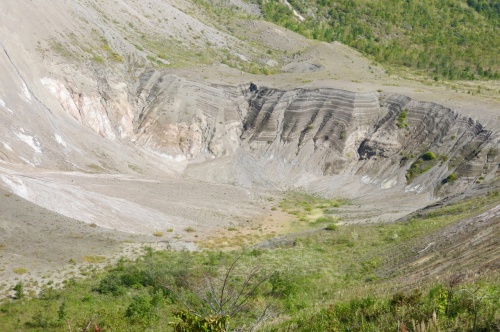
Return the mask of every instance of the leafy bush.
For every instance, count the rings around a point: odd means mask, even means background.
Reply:
[[[421,155],[410,167],[406,173],[406,179],[408,183],[412,183],[413,179],[424,173],[433,167],[437,162],[436,158],[438,157],[432,151],[428,151]]]
[[[332,231],[338,230],[337,229],[337,225],[335,224],[328,224],[325,228],[325,230]]]
[[[407,112],[403,111],[398,115],[397,122],[397,126],[402,129],[405,128],[407,128],[408,125],[406,121],[407,116]]]
[[[16,299],[20,299],[24,297],[24,288],[22,283],[20,282],[14,286],[15,296]]]
[[[220,315],[207,317],[199,317],[187,311],[177,311],[173,313],[173,317],[179,318],[182,322],[170,323],[174,328],[174,332],[225,332],[230,319],[229,316]]]
[[[115,274],[109,274],[100,281],[99,286],[94,290],[102,294],[111,294],[115,296],[117,296],[122,295],[126,293],[126,289],[123,284],[120,276]]]
[[[132,298],[132,302],[128,307],[125,313],[125,317],[133,323],[138,324],[149,325],[151,321],[157,318],[157,316],[154,310],[159,301],[159,297],[157,296],[150,297],[148,294],[138,294]]]
[[[427,152],[422,155],[422,159],[428,161],[436,159],[436,155],[433,152],[429,151]]]
[[[458,175],[455,173],[451,173],[445,180],[446,183],[451,183],[458,179]]]

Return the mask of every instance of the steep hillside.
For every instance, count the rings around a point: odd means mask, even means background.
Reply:
[[[485,63],[471,68],[468,75],[492,78],[486,86],[483,82],[436,83],[433,78],[414,81],[397,76],[340,42],[317,42],[258,18],[269,9],[247,1],[127,0],[37,1],[0,1],[0,180],[2,212],[0,216],[0,276],[5,297],[10,294],[16,279],[30,280],[33,292],[40,289],[44,260],[51,266],[64,266],[74,272],[83,264],[83,274],[93,269],[93,256],[103,266],[102,255],[119,255],[123,242],[150,242],[154,247],[196,250],[201,246],[221,247],[248,245],[291,232],[311,232],[326,227],[324,220],[346,226],[346,239],[364,223],[394,222],[437,201],[495,189],[499,170],[500,82],[495,80],[497,39],[490,36],[496,28],[494,17],[481,11],[472,15],[464,6],[458,20],[472,16],[491,48],[478,51]],[[435,64],[445,58],[458,65],[454,69],[463,74],[470,48],[464,46],[465,56],[447,58],[442,36],[427,50]],[[279,204],[291,192],[309,193],[308,199],[326,199],[326,205],[294,201],[288,212]],[[411,44],[419,41],[407,26],[371,44],[393,40]],[[325,2],[315,12],[297,8],[306,25],[326,21]],[[479,217],[460,215],[464,223],[475,223]],[[496,222],[486,227],[494,236],[498,231]],[[497,220],[496,206],[489,206],[493,220]],[[57,246],[65,255],[52,254]],[[407,18],[395,10],[395,19]],[[297,20],[293,10],[286,19]],[[493,74],[482,75],[487,65]],[[397,58],[409,50],[400,48]],[[80,244],[69,250],[74,239]],[[389,50],[380,45],[380,55]],[[36,253],[36,264],[28,265]],[[338,10],[348,3],[338,2]],[[435,231],[449,225],[443,222]],[[293,9],[299,2],[290,1]],[[458,241],[471,241],[457,236]],[[57,277],[62,280],[67,270]]]
[[[340,41],[355,48],[379,62],[394,66],[406,66],[437,79],[463,79],[467,80],[480,78],[493,79],[500,78],[500,61],[498,55],[500,48],[500,40],[498,36],[500,29],[500,1],[457,0],[441,1],[399,1],[381,0],[373,1],[291,0],[289,1],[253,1],[260,5],[264,18],[311,38],[327,41]]]

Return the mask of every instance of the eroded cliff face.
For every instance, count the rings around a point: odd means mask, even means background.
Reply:
[[[392,87],[392,80],[353,51],[338,43],[313,45],[284,31],[254,21],[242,28],[270,40],[261,45],[244,41],[190,16],[187,3],[170,1],[104,3],[93,0],[81,2],[56,1],[54,6],[9,0],[2,4],[5,23],[0,30],[0,115],[0,161],[43,169],[100,173],[131,173],[180,176],[239,185],[285,188],[310,185],[336,188],[354,186],[353,195],[362,195],[364,189],[435,193],[438,197],[454,193],[494,177],[498,167],[498,136],[493,125],[478,122],[439,105],[415,100],[400,95],[376,91],[381,84]],[[248,83],[234,86],[209,84],[206,79],[221,82],[243,82],[250,76],[237,69],[271,62],[279,74],[264,80],[257,75],[255,79],[271,82],[275,79],[291,82],[282,86],[298,86],[299,82],[310,82],[316,89],[289,88],[282,90]],[[358,80],[372,77],[361,93],[321,88],[319,81],[339,87],[345,85],[341,81],[355,73]],[[233,58],[233,68],[226,68],[220,63]],[[21,21],[17,20],[15,13],[23,13]],[[494,114],[485,118],[498,120]],[[278,50],[269,44],[281,45]],[[128,22],[125,29],[120,22]]]
[[[51,90],[69,115],[107,139],[133,143],[164,158],[188,166],[187,173],[193,176],[246,186],[259,185],[285,187],[304,184],[323,177],[348,176],[356,177],[363,183],[383,189],[393,188],[418,193],[426,191],[442,194],[450,194],[494,176],[498,168],[498,136],[473,119],[460,116],[454,111],[436,104],[412,100],[405,96],[377,92],[360,93],[331,89],[296,89],[287,91],[258,86],[252,83],[236,86],[211,85],[150,70],[144,72],[132,83],[113,82],[103,79],[97,81],[95,94],[86,95],[57,80],[44,79],[43,83]]]
[[[290,171],[305,171],[324,176],[343,174],[360,176],[363,182],[375,184],[384,189],[398,186],[413,192],[432,191],[443,194],[450,193],[493,176],[498,169],[497,150],[497,136],[473,119],[459,116],[456,112],[436,104],[416,101],[402,95],[377,93],[358,93],[329,89],[281,91],[264,88],[260,88],[247,95],[249,107],[248,115],[244,118],[242,140],[245,149],[261,160],[268,160],[270,164],[286,163]]]

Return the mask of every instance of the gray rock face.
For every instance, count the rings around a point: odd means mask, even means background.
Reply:
[[[405,187],[407,191],[420,191],[437,187],[445,192],[450,185],[445,179],[453,173],[465,182],[487,176],[497,169],[496,153],[497,137],[473,119],[460,117],[453,111],[436,104],[414,101],[407,97],[393,94],[359,93],[328,89],[282,91],[262,88],[252,94],[247,94],[249,110],[243,121],[242,141],[246,150],[260,160],[283,160],[288,166],[289,171],[306,171],[325,176],[344,173],[360,175],[370,182],[381,182],[383,187],[393,186],[386,181],[395,176],[397,181],[405,185],[405,179],[397,175],[402,174],[427,151],[433,152],[438,160],[430,169],[422,169],[410,186]],[[405,117],[400,116],[404,111]]]
[[[74,91],[70,92],[72,102],[59,100],[69,114],[103,137],[131,142],[166,159],[187,165],[187,174],[194,177],[238,184],[245,186],[259,185],[283,187],[305,184],[324,177],[355,176],[363,183],[375,185],[382,189],[397,188],[418,193],[437,189],[437,193],[448,194],[472,185],[478,180],[494,176],[498,166],[497,156],[498,136],[473,119],[461,117],[454,111],[433,103],[415,101],[401,95],[377,93],[360,93],[331,89],[297,89],[286,91],[253,85],[227,86],[209,85],[154,71],[148,71],[140,75],[135,84],[110,83],[104,80],[97,82],[98,94],[90,97]],[[429,151],[434,154],[435,160],[431,163],[419,164],[422,154]],[[405,177],[409,168],[416,169],[411,177]],[[67,105],[76,105],[77,112]],[[214,162],[219,165],[213,170]]]

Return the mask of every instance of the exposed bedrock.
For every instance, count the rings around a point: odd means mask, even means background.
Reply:
[[[248,84],[237,86],[210,85],[151,70],[141,74],[133,85],[99,79],[93,94],[83,94],[65,83],[45,78],[44,84],[53,91],[63,107],[70,115],[100,135],[111,140],[125,140],[170,160],[187,164],[187,173],[192,176],[249,186],[258,184],[285,187],[304,184],[326,177],[357,177],[360,183],[385,189],[391,188],[418,193],[425,191],[443,195],[454,193],[494,177],[498,169],[498,138],[497,134],[471,118],[461,116],[456,112],[434,103],[416,101],[401,95],[374,92],[360,93],[331,89],[297,89],[286,91]]]

